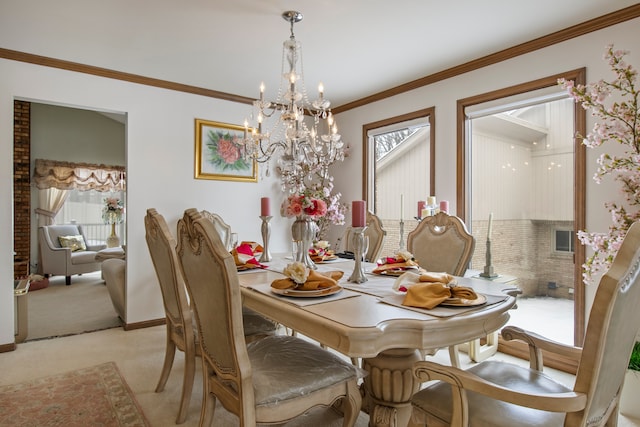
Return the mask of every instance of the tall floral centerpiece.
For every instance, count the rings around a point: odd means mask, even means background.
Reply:
[[[295,261],[300,262],[310,268],[315,269],[316,267],[309,255],[309,250],[313,242],[317,237],[319,230],[316,221],[327,214],[327,205],[321,194],[306,190],[298,194],[291,194],[286,198],[281,207],[281,215],[287,217],[296,218],[292,226],[292,237],[296,247],[296,257]]]
[[[592,148],[598,147],[608,142],[621,144],[622,154],[616,155],[605,153],[598,158],[598,168],[593,180],[600,183],[603,177],[610,175],[616,181],[620,182],[625,201],[620,203],[610,201],[605,203],[605,207],[611,213],[612,222],[607,233],[579,231],[578,236],[581,243],[591,247],[594,251],[583,266],[583,277],[587,283],[591,282],[594,274],[608,269],[617,253],[630,225],[640,218],[640,115],[639,92],[636,87],[637,71],[623,60],[628,51],[614,50],[613,45],[608,45],[604,55],[614,75],[613,80],[609,81],[602,80],[586,85],[576,85],[571,81],[560,80],[559,84],[566,88],[569,94],[598,120],[589,134],[585,137],[580,136],[587,147]]]
[[[124,207],[122,202],[118,197],[104,198],[104,206],[102,212],[102,218],[105,224],[111,225],[111,233],[106,242],[108,247],[116,247],[120,245],[120,240],[116,233],[115,226],[123,221]]]

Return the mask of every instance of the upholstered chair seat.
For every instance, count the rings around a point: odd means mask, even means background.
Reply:
[[[247,349],[252,368],[254,372],[253,379],[256,406],[274,406],[286,401],[310,394],[317,390],[347,381],[354,377],[354,369],[332,353],[324,350],[312,343],[295,337],[282,335],[267,337],[248,344]]]
[[[473,419],[471,425],[475,427],[505,427],[560,426],[564,417],[563,413],[543,411],[519,406],[487,397],[473,392],[468,392],[469,405],[476,409],[473,413]],[[558,393],[571,392],[570,388],[554,380],[540,372],[525,370],[507,363],[492,361],[488,361],[474,366],[467,371],[496,384],[518,392],[531,393],[541,392],[550,393]],[[451,413],[452,401],[451,386],[443,382],[439,382],[430,386],[429,392],[419,393],[413,397],[412,404],[418,409],[429,414],[429,421],[426,426],[451,426]],[[499,414],[510,414],[510,417],[503,417]]]

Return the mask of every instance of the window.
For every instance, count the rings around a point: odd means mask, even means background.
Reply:
[[[564,253],[573,253],[574,251],[575,232],[572,230],[564,230],[556,229],[554,239],[554,251]]]
[[[391,254],[397,251],[402,241],[406,244],[406,233],[415,227],[418,201],[423,201],[433,194],[435,188],[434,179],[435,173],[433,165],[434,159],[434,110],[431,108],[365,125],[365,169],[364,192],[368,205],[368,209],[375,213],[381,220],[387,232],[382,254]],[[400,229],[401,219],[404,225]]]
[[[104,199],[108,197],[116,197],[125,200],[125,192],[121,191],[117,192],[99,192],[94,190],[82,191],[75,189],[69,190],[69,195],[62,208],[56,216],[56,223],[61,224],[66,224],[73,223],[81,225],[85,235],[89,241],[96,242],[105,242],[110,233],[110,226],[104,223],[102,216],[102,210],[105,204]],[[125,219],[121,224],[116,224],[117,233],[121,239],[123,245],[125,241],[125,232],[126,214]]]

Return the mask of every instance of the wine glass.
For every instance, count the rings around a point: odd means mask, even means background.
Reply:
[[[236,233],[231,233],[231,237],[230,242],[231,249],[229,250],[235,249],[238,245],[238,234]]]

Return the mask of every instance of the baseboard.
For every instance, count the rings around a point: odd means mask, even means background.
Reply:
[[[166,324],[166,318],[162,318],[160,319],[156,319],[133,323],[125,323],[123,327],[124,330],[127,331],[145,328],[157,326]]]
[[[15,342],[13,343],[9,343],[0,345],[0,353],[15,351],[17,347],[17,346]]]

